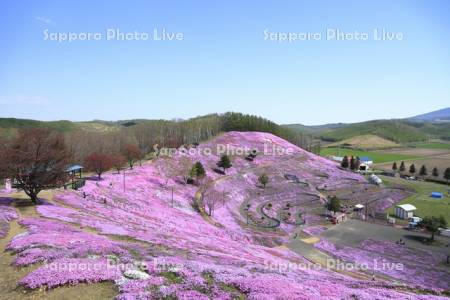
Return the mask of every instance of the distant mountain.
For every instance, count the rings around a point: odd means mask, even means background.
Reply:
[[[311,126],[300,124],[291,124],[283,125],[284,127],[289,128],[296,131],[308,134],[316,134],[322,132],[326,130],[336,129],[348,126],[351,124],[339,123],[328,123],[330,124],[318,125],[309,125]]]
[[[79,122],[70,121],[66,120],[50,121],[43,121],[27,119],[9,118],[0,118],[0,129],[7,130],[7,129],[14,130],[33,127],[40,127],[47,128],[58,131],[62,132],[66,132],[79,129],[89,131],[104,131],[112,129],[115,127],[120,126],[118,122],[93,121]]]
[[[419,115],[409,118],[408,119],[408,120],[422,122],[437,122],[435,123],[444,122],[450,122],[450,107],[423,114]]]
[[[284,126],[305,134],[311,134],[325,141],[332,142],[339,142],[361,136],[366,135],[370,135],[377,136],[396,143],[406,143],[422,141],[433,138],[450,140],[450,122],[446,122],[437,123],[418,121],[407,119],[402,120],[376,120],[350,124],[329,124],[321,126],[308,126],[297,124],[284,125]]]

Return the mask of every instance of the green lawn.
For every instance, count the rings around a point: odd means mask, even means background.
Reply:
[[[450,149],[450,143],[421,143],[419,144],[418,144],[413,145],[417,148],[434,149]]]
[[[417,208],[416,215],[421,217],[428,216],[438,216],[443,215],[450,226],[450,198],[447,191],[450,187],[445,185],[427,182],[410,181],[399,178],[395,178],[383,176],[380,176],[386,185],[393,184],[399,184],[413,188],[417,193],[401,201],[400,204],[412,204]],[[441,192],[445,195],[443,199],[436,199],[430,197],[431,192]],[[388,209],[387,212],[391,214],[395,214],[395,206]]]
[[[364,157],[364,156],[372,158],[376,164],[394,161],[399,161],[418,158],[413,156],[394,153],[379,152],[371,151],[365,151],[349,149],[333,147],[323,148],[322,147],[320,155],[324,156],[328,156],[332,155],[337,156],[345,156],[343,155],[351,156],[355,156]]]

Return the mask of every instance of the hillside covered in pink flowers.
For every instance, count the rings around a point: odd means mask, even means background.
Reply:
[[[125,175],[110,171],[99,180],[89,179],[81,190],[58,190],[52,199],[43,199],[36,209],[37,216],[20,216],[6,199],[0,203],[0,237],[6,236],[10,222],[16,219],[25,231],[8,242],[7,249],[14,256],[13,265],[18,268],[34,266],[17,284],[27,289],[54,289],[62,286],[82,283],[113,282],[117,291],[117,299],[422,299],[445,298],[445,290],[449,291],[450,272],[430,269],[432,278],[424,274],[408,277],[408,272],[384,273],[372,280],[369,272],[341,272],[320,267],[299,249],[288,247],[289,242],[297,238],[300,228],[313,237],[325,230],[324,206],[327,195],[336,194],[349,206],[358,203],[363,195],[372,203],[371,210],[382,210],[403,199],[409,192],[396,188],[384,188],[371,185],[360,175],[340,169],[335,163],[305,151],[271,134],[255,132],[229,132],[194,148],[179,150],[167,156],[161,152],[159,157],[126,171]],[[339,248],[324,239],[311,250],[327,256],[348,260],[371,261],[375,258],[384,259],[383,249],[391,245],[381,244],[369,239],[358,249]],[[201,183],[185,183],[183,177],[196,161],[202,162],[207,174]],[[215,151],[224,145],[229,149],[232,166],[223,174],[216,169],[220,154]],[[405,250],[414,262],[425,257],[428,265],[439,264],[425,252],[418,253]],[[242,148],[256,150],[258,154],[252,160],[237,150]],[[270,181],[264,189],[258,182],[258,177],[264,173],[268,175]]]

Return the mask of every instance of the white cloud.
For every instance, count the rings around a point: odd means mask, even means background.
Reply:
[[[35,17],[36,18],[34,19],[38,21],[44,23],[48,25],[54,25],[54,23],[51,19],[39,16]]]
[[[50,100],[48,98],[39,96],[14,96],[12,97],[0,97],[0,104],[3,105],[46,105],[50,104]]]

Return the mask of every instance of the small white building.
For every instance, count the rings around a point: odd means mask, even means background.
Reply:
[[[410,204],[400,204],[402,205],[397,205],[395,211],[396,216],[402,219],[409,219],[413,218],[414,214],[414,212],[416,209],[416,207]]]

